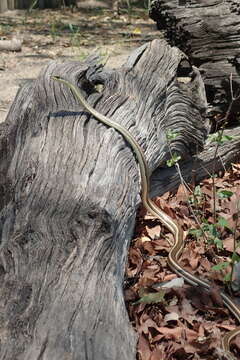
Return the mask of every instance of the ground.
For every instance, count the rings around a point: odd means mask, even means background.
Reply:
[[[35,10],[30,13],[23,11],[10,11],[0,15],[0,38],[9,40],[15,37],[22,39],[23,43],[21,52],[2,51],[0,58],[0,122],[4,121],[8,112],[10,106],[13,101],[19,87],[28,79],[35,79],[43,68],[52,60],[64,61],[73,60],[82,60],[89,54],[97,52],[107,58],[107,66],[114,68],[120,66],[126,59],[129,53],[137,47],[148,41],[161,36],[157,30],[153,21],[148,18],[148,14],[146,9],[135,9],[130,13],[124,13],[118,18],[114,18],[110,10],[76,10],[72,13],[68,8],[64,10],[53,11],[47,10],[41,11]]]
[[[161,283],[171,281],[175,276],[168,268],[166,259],[169,248],[165,239],[169,236],[159,222],[145,214],[145,219],[139,218],[136,227],[135,237],[129,252],[129,260],[125,282],[125,298],[131,320],[139,334],[138,359],[142,360],[179,359],[220,359],[215,351],[219,348],[223,330],[233,330],[236,325],[234,320],[223,306],[216,307],[216,300],[213,305],[211,296],[215,295],[215,301],[220,290],[213,290],[211,295],[206,296],[201,289],[197,292],[189,286],[172,287],[162,292]],[[22,51],[17,53],[11,52],[1,52],[0,63],[0,122],[3,122],[19,88],[26,80],[36,78],[41,70],[52,60],[64,61],[73,60],[82,60],[91,53],[98,53],[106,58],[107,66],[112,68],[120,66],[124,62],[131,51],[148,41],[162,37],[149,17],[146,9],[136,9],[131,13],[127,11],[115,19],[110,10],[76,10],[72,13],[69,9],[55,11],[41,11],[35,10],[31,12],[15,11],[0,15],[0,37],[6,39],[17,37],[23,40]],[[221,196],[214,200],[212,180],[207,180],[190,192],[180,187],[175,195],[168,193],[156,200],[171,217],[176,216],[186,235],[191,226],[195,232],[189,239],[181,260],[184,267],[202,278],[207,274],[211,280],[222,280],[225,268],[212,271],[216,255],[221,264],[229,265],[233,253],[240,255],[240,250],[233,249],[233,239],[239,242],[240,232],[239,223],[240,165],[235,164],[231,170],[215,180],[215,186]],[[189,200],[200,219],[208,240],[199,242],[200,235],[195,243],[193,238],[199,230],[189,209]],[[237,354],[240,348],[240,337],[234,340],[232,350]],[[220,222],[213,221],[213,202],[218,206],[216,214]],[[215,248],[215,241],[221,242],[220,250]],[[222,217],[226,218],[228,222],[223,222]]]

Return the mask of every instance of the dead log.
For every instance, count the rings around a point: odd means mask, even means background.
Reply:
[[[14,38],[15,39],[9,40],[0,40],[0,51],[21,51],[22,43],[22,41]]]
[[[104,9],[109,8],[108,4],[102,1],[90,0],[81,0],[76,3],[76,7],[79,9],[96,9],[100,8]]]
[[[232,97],[230,89],[230,76],[232,73],[232,81],[234,93],[239,90],[240,84],[240,35],[239,31],[240,25],[240,0],[229,0],[225,1],[219,0],[154,0],[151,5],[150,16],[157,24],[158,28],[165,31],[170,44],[178,47],[188,55],[191,63],[198,67],[205,73],[204,78],[208,101],[213,106],[212,111],[213,118],[216,113],[225,112]]]
[[[135,360],[136,336],[129,322],[124,303],[122,285],[127,251],[134,227],[136,210],[140,200],[140,182],[138,168],[133,152],[119,133],[105,126],[88,114],[78,103],[67,87],[51,80],[50,75],[61,76],[71,81],[83,90],[88,101],[100,112],[129,129],[142,147],[152,172],[169,158],[169,145],[166,139],[166,131],[178,131],[178,137],[171,142],[171,149],[187,159],[203,147],[207,132],[204,115],[206,104],[205,92],[199,71],[193,67],[186,78],[182,76],[182,63],[186,61],[185,55],[176,48],[172,48],[164,41],[156,40],[135,50],[121,69],[111,70],[102,67],[96,58],[89,58],[86,62],[50,63],[35,82],[25,84],[16,97],[5,122],[0,125],[0,187],[2,196],[0,200],[0,275],[1,279],[0,296],[0,359],[9,360],[17,359],[24,360],[43,359],[48,360],[83,359],[94,360]],[[103,85],[102,93],[96,90],[97,83]]]
[[[226,130],[223,132],[232,137],[232,140],[221,145],[218,149],[216,158],[214,159],[216,144],[207,142],[203,151],[187,161],[180,162],[179,165],[181,176],[187,184],[191,184],[195,183],[197,184],[204,179],[207,178],[214,173],[223,173],[225,170],[230,168],[232,163],[240,161],[240,127]],[[174,167],[166,168],[159,167],[152,175],[151,180],[151,197],[159,196],[168,191],[175,191],[181,183],[181,180],[179,174]]]

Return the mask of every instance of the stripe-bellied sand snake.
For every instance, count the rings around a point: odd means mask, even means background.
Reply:
[[[168,256],[168,263],[172,270],[186,280],[190,284],[194,286],[201,286],[205,289],[210,290],[210,284],[204,280],[200,279],[184,269],[179,265],[179,261],[184,245],[182,230],[175,221],[159,208],[155,204],[149,197],[149,171],[145,156],[141,148],[138,143],[129,131],[124,127],[98,112],[86,101],[79,89],[70,82],[56,76],[52,76],[52,79],[64,84],[70,89],[84,108],[97,119],[104,124],[117,130],[130,145],[135,154],[139,164],[141,179],[141,196],[143,205],[152,215],[157,217],[168,229],[173,235],[175,239],[174,244],[171,249]],[[240,309],[225,292],[221,291],[220,293],[224,304],[240,323]],[[232,360],[233,358],[230,352],[230,341],[236,336],[240,334],[240,327],[228,332],[228,334],[223,337],[222,344],[223,349]]]

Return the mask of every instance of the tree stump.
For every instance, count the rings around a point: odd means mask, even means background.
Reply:
[[[150,16],[156,22],[159,29],[166,31],[166,35],[171,45],[177,46],[187,54],[192,64],[196,66],[205,73],[204,77],[204,81],[206,88],[208,102],[212,105],[212,115],[226,112],[228,105],[232,98],[230,83],[230,74],[232,77],[232,84],[234,96],[239,91],[240,83],[240,35],[239,31],[240,27],[240,1],[238,0],[174,0],[154,0],[151,5]],[[235,115],[239,110],[239,104],[237,109],[235,109]]]
[[[76,359],[87,360],[134,360],[137,339],[129,322],[125,307],[122,288],[127,251],[134,227],[137,206],[140,202],[140,182],[138,166],[133,151],[119,133],[96,120],[81,107],[68,88],[50,79],[53,74],[69,80],[82,89],[88,102],[100,112],[126,127],[135,137],[143,148],[151,173],[170,157],[169,148],[186,159],[202,149],[207,133],[204,114],[206,107],[206,99],[203,84],[199,71],[189,65],[189,72],[183,76],[182,64],[186,65],[187,58],[179,49],[170,47],[164,40],[155,40],[134,51],[122,68],[114,70],[104,68],[96,57],[89,58],[84,62],[50,63],[35,82],[24,85],[15,98],[5,123],[0,124],[0,239],[0,275],[1,279],[0,298],[0,338],[1,342],[0,359],[9,360],[31,360],[35,359],[54,360]],[[178,136],[169,144],[165,135],[169,130],[178,132]],[[95,85],[102,85],[102,92],[97,91]]]

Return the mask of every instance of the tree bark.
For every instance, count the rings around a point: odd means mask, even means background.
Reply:
[[[31,360],[35,359],[50,360],[80,359],[97,360],[128,360],[135,359],[136,336],[129,322],[124,303],[122,287],[127,250],[133,231],[140,190],[138,166],[133,152],[119,133],[105,126],[88,114],[78,103],[67,87],[51,80],[50,75],[58,75],[70,80],[84,91],[87,99],[97,110],[129,129],[142,147],[151,172],[170,156],[165,134],[168,129],[179,131],[178,137],[171,144],[172,149],[186,158],[202,147],[207,133],[204,124],[203,111],[206,101],[202,80],[197,69],[193,68],[186,84],[178,74],[185,56],[178,49],[169,47],[164,41],[156,40],[137,49],[124,66],[116,70],[109,70],[101,67],[97,58],[88,59],[85,63],[72,62],[63,64],[51,63],[41,74],[35,83],[25,85],[18,94],[10,110],[6,122],[0,125],[0,189],[4,196],[0,199],[0,234],[1,238],[0,259],[1,288],[0,292],[1,344],[0,359]],[[94,86],[97,82],[104,85],[102,93],[98,93]]]
[[[0,13],[2,13],[8,10],[8,5],[7,0],[1,0],[0,3]]]
[[[151,4],[150,17],[156,22],[159,29],[166,31],[166,35],[171,45],[177,46],[188,55],[190,61],[204,72],[204,81],[206,88],[208,101],[212,106],[212,115],[214,119],[215,113],[225,112],[232,97],[230,81],[232,85],[234,96],[239,92],[240,82],[240,36],[239,32],[240,24],[240,4],[239,0],[230,0],[226,1],[218,0],[190,0],[181,2],[181,7],[178,0],[153,0]]]
[[[37,5],[40,9],[49,8],[56,8],[61,6],[61,0],[39,0]],[[16,4],[15,9],[28,9],[30,8],[32,4],[32,0],[16,0]],[[9,0],[12,2],[13,2],[13,0]]]
[[[16,1],[14,0],[8,0],[8,9],[10,10],[14,10],[15,9],[15,5]]]

